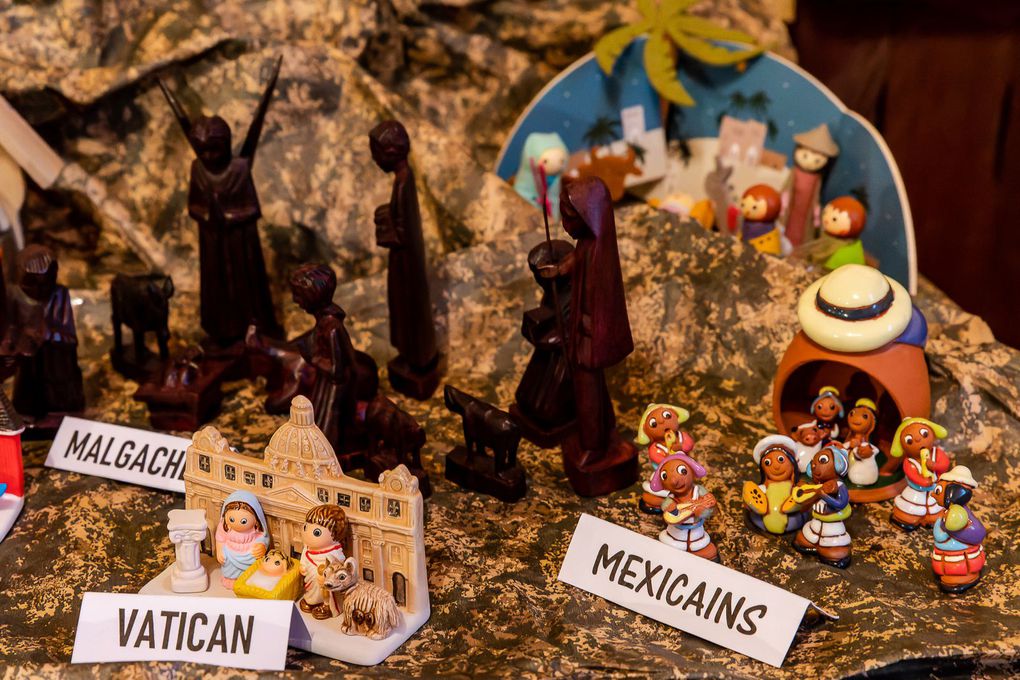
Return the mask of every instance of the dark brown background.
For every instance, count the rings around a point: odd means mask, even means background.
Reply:
[[[984,317],[1000,341],[1020,347],[1017,294],[1020,290],[1020,63],[1020,4],[1014,0],[967,2],[956,0],[928,0],[920,2],[876,2],[856,0],[799,0],[791,35],[803,67],[823,81],[850,107],[870,119],[883,134],[895,156],[905,182],[914,219],[919,270],[968,311]]]

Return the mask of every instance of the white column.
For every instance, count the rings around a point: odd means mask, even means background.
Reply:
[[[170,571],[171,590],[180,593],[202,592],[208,589],[209,579],[205,568],[201,562],[201,544],[208,532],[205,510],[199,509],[175,509],[168,512],[168,528],[170,540],[175,546],[175,561]]]

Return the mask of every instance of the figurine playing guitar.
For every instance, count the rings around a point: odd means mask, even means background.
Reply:
[[[648,481],[652,491],[667,490],[669,494],[661,505],[664,519],[668,525],[659,533],[659,540],[667,545],[713,561],[719,562],[718,550],[703,526],[704,522],[714,511],[716,499],[704,486],[695,482],[707,474],[705,468],[684,453],[677,453],[665,458]]]
[[[800,484],[793,489],[790,497],[783,504],[781,511],[785,513],[809,507],[811,511],[810,520],[802,526],[793,543],[793,547],[801,553],[815,555],[822,562],[838,568],[846,568],[851,563],[851,539],[843,521],[851,515],[848,490],[840,478],[846,474],[849,464],[846,451],[831,443],[817,452],[808,467],[808,475],[812,481]]]

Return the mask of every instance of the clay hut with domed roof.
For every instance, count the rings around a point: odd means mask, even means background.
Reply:
[[[300,557],[302,525],[308,509],[329,502],[343,507],[351,528],[345,553],[358,559],[363,578],[391,591],[398,605],[409,612],[429,607],[423,535],[423,501],[416,478],[402,465],[381,474],[379,484],[345,476],[325,435],[315,426],[312,403],[301,395],[292,401],[289,421],[276,430],[262,456],[234,451],[216,428],[208,425],[195,434],[188,449],[185,474],[186,509],[204,509],[210,530],[213,537],[223,501],[232,492],[242,489],[256,494],[266,515],[273,546],[296,558]],[[204,546],[212,554],[208,540]]]

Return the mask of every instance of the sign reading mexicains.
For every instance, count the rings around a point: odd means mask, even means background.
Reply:
[[[737,571],[673,548],[654,540],[587,514],[582,513],[559,573],[560,580],[656,620],[775,666],[781,666],[810,601],[787,591]]]

